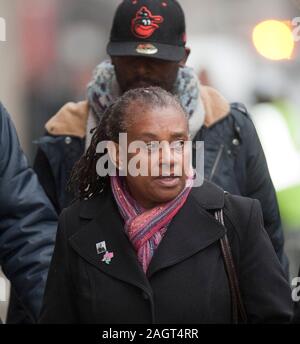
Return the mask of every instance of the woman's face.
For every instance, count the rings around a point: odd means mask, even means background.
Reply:
[[[184,147],[184,143],[189,139],[188,132],[188,122],[183,112],[179,109],[173,106],[165,107],[161,108],[157,107],[144,107],[137,104],[131,106],[127,111],[129,114],[127,134],[128,146],[132,145],[137,141],[142,141],[144,148],[139,149],[134,153],[127,153],[127,158],[128,166],[126,179],[129,190],[133,197],[145,208],[151,208],[157,205],[168,202],[173,199],[184,189],[188,172],[185,173],[190,160],[190,154]],[[143,175],[131,176],[130,166],[143,167]],[[129,162],[134,162],[140,160],[137,164]]]

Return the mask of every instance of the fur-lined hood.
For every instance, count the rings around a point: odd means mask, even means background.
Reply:
[[[56,136],[63,135],[67,135],[84,138],[86,134],[86,128],[89,112],[89,108],[88,101],[82,101],[77,103],[71,102],[66,104],[46,123],[45,128],[49,134]],[[229,114],[230,109],[230,105],[222,95],[216,89],[206,86],[201,86],[201,96],[205,110],[205,117],[204,124],[208,127],[212,125]]]

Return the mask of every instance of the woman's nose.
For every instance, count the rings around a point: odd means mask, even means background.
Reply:
[[[165,168],[169,166],[170,168],[173,167],[174,163],[174,154],[171,149],[170,144],[167,142],[161,142],[160,159],[160,164],[163,166],[165,166]]]

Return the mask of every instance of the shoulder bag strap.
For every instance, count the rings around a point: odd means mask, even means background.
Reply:
[[[236,271],[232,254],[228,238],[226,232],[224,237],[220,239],[221,249],[226,270],[229,282],[230,289],[232,302],[232,312],[233,322],[237,324],[239,321],[239,316],[243,323],[247,323],[247,317],[244,305],[242,299],[240,291],[239,284]],[[222,209],[215,212],[215,218],[225,227],[223,215],[223,211]]]

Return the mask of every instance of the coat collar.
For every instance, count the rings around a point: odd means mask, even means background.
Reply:
[[[205,182],[200,188],[193,188],[185,204],[170,224],[164,237],[157,249],[150,263],[146,277],[138,261],[136,253],[123,228],[123,222],[110,190],[91,200],[81,202],[80,218],[91,220],[69,239],[71,245],[82,257],[101,271],[118,279],[136,286],[151,295],[151,286],[148,279],[161,269],[174,265],[200,251],[204,249],[224,236],[225,230],[207,210],[223,208],[224,198],[223,190],[212,184]],[[98,255],[96,251],[96,242],[105,241],[108,250],[115,254],[109,265],[102,261],[102,255]]]

